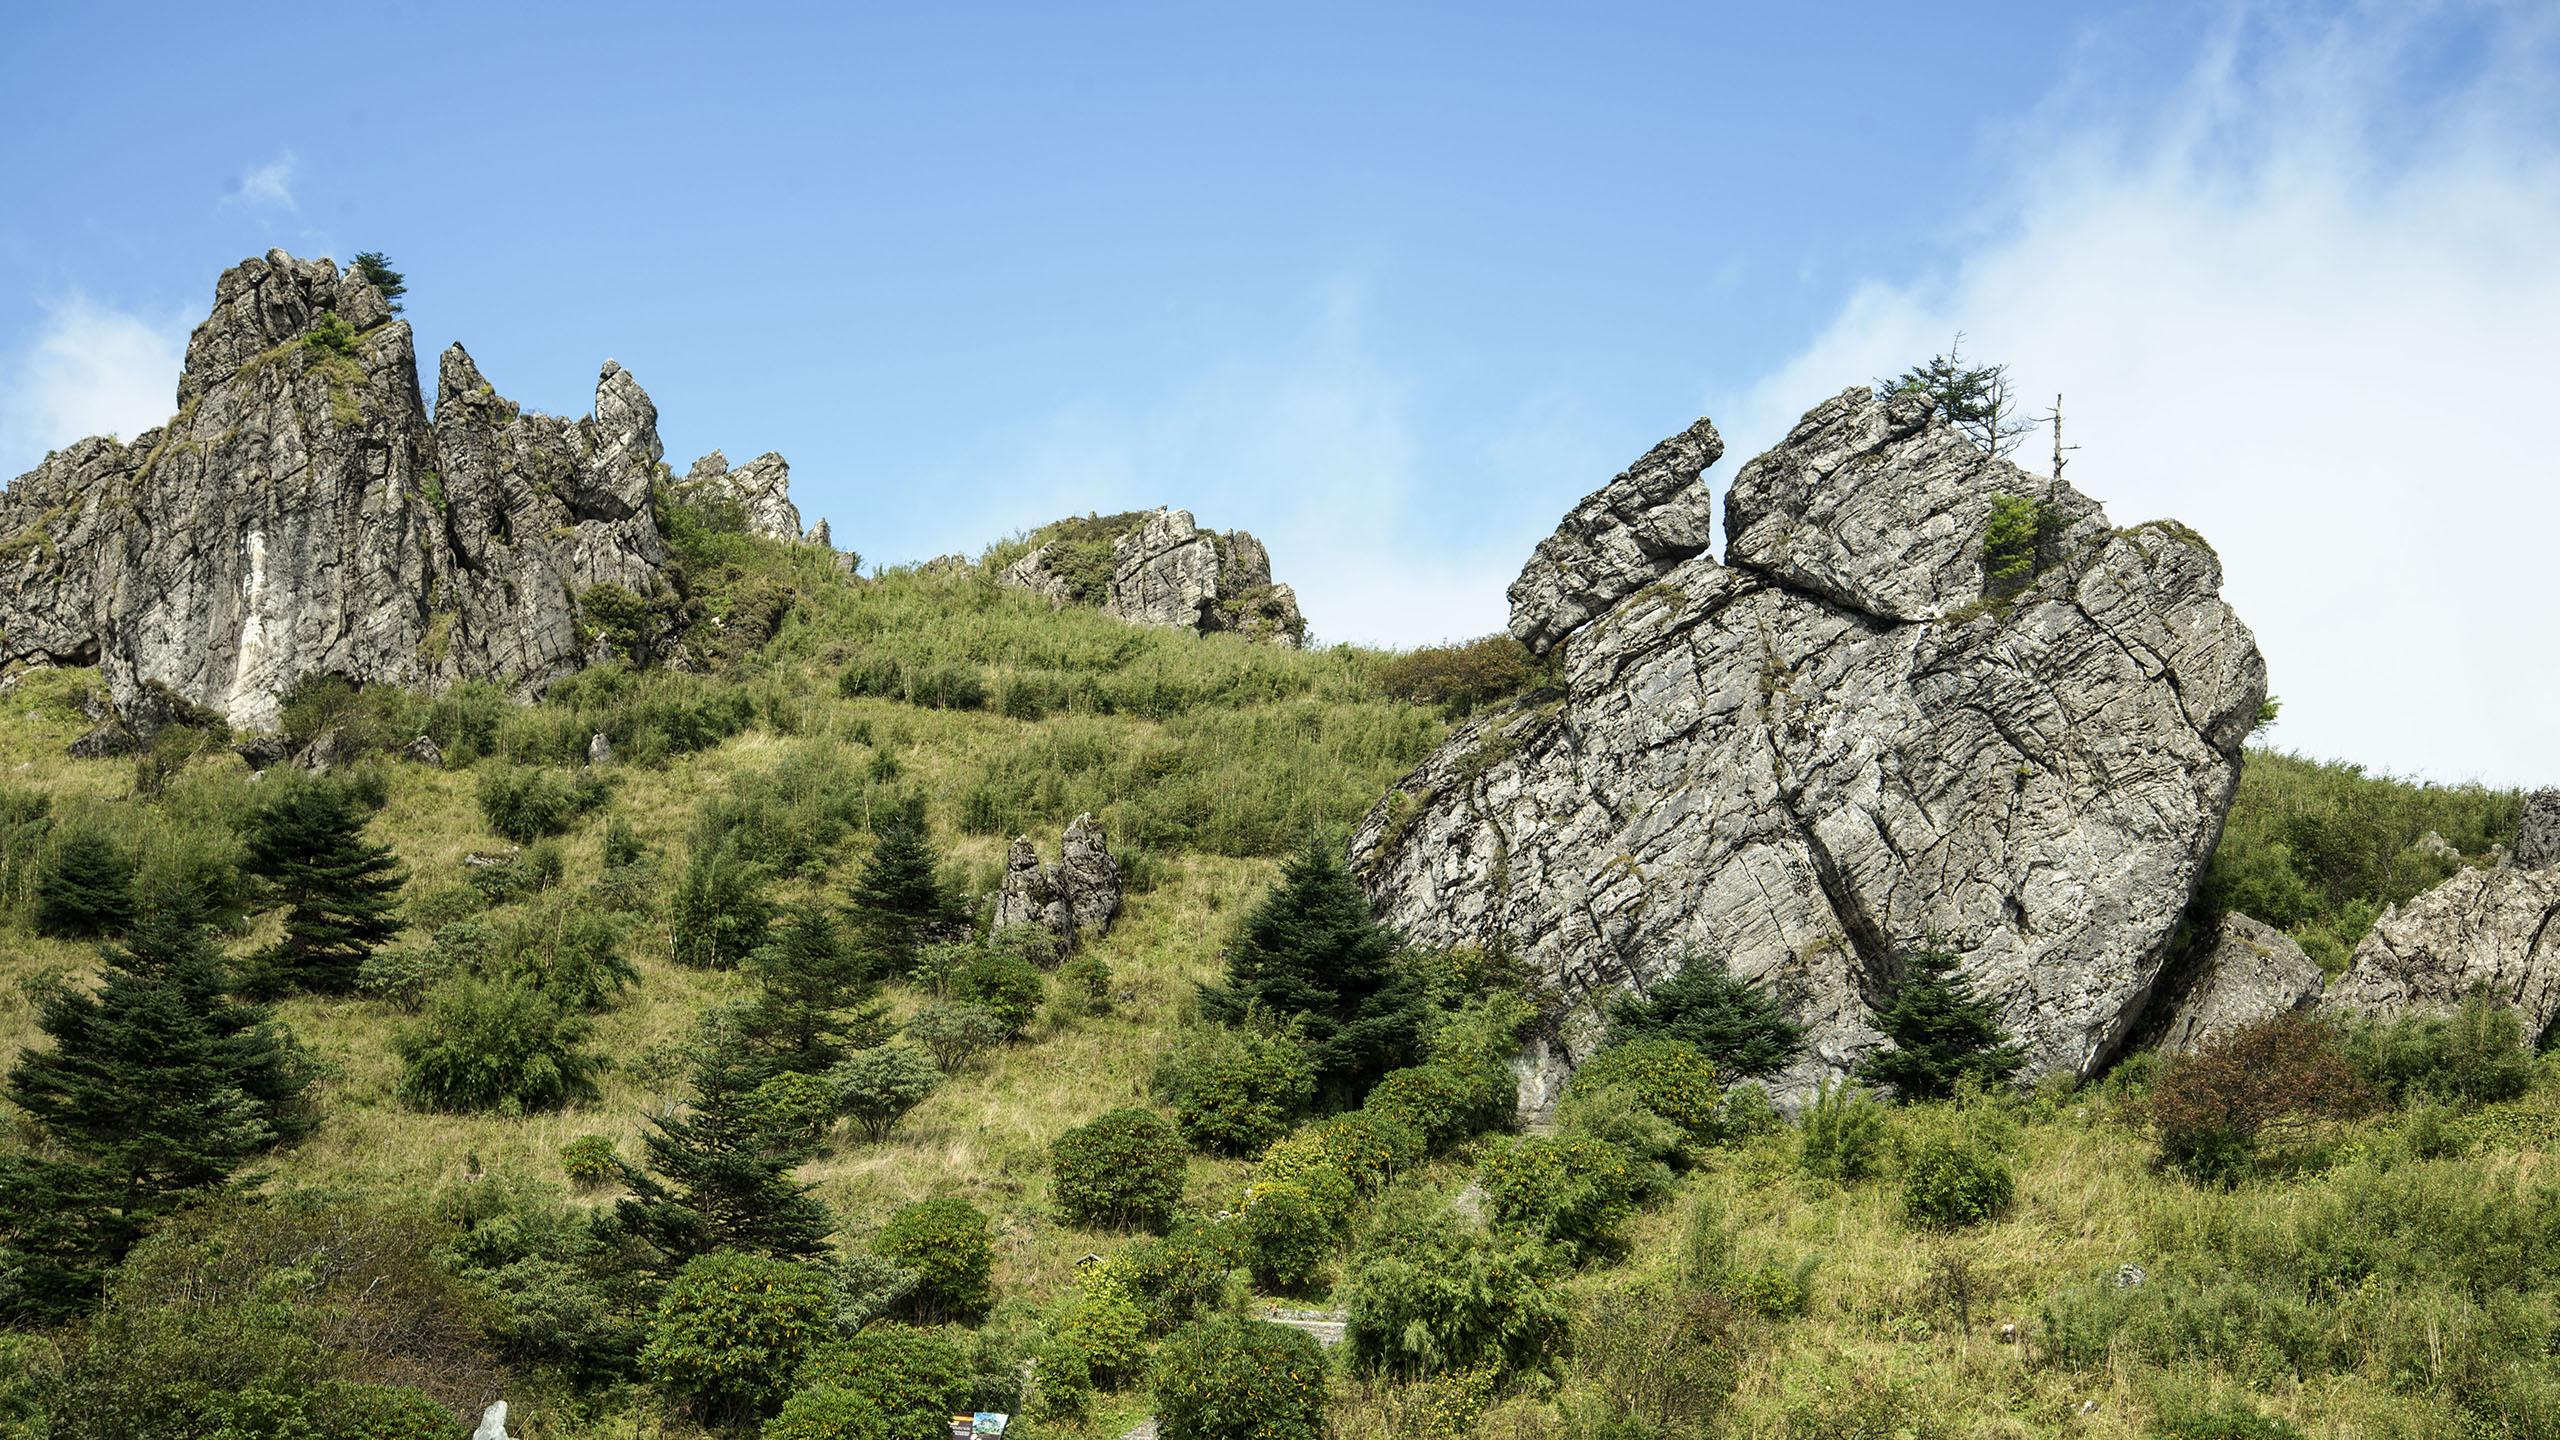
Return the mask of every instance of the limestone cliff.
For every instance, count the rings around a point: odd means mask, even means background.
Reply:
[[[125,444],[92,438],[55,453],[0,494],[0,663],[97,664],[120,710],[136,714],[153,692],[206,707],[245,727],[272,725],[284,689],[305,673],[336,672],[362,681],[433,685],[480,677],[530,691],[598,654],[579,619],[578,598],[607,581],[645,598],[666,589],[666,550],[652,511],[652,486],[665,477],[654,406],[629,373],[607,361],[590,417],[572,421],[530,414],[498,395],[458,345],[443,355],[432,421],[421,393],[410,328],[359,275],[273,251],[223,273],[212,312],[190,339],[172,421]],[[779,456],[755,478],[761,512],[790,510]]]
[[[1377,805],[1352,839],[1351,856],[1384,919],[1421,944],[1509,943],[1585,1012],[1609,990],[1655,982],[1689,954],[1716,958],[1781,996],[1810,1030],[1809,1052],[1779,1087],[1795,1094],[1879,1044],[1871,1009],[1915,949],[1948,948],[2030,1051],[2035,1071],[2093,1072],[2121,1045],[2151,994],[2172,931],[2217,837],[2266,680],[2252,636],[2220,598],[2214,553],[2174,523],[2116,530],[2086,496],[1985,454],[1911,398],[1883,401],[1861,387],[1822,404],[1732,482],[1725,523],[1730,564],[1698,548],[1713,428],[1693,426],[1578,507],[1514,588],[1513,634],[1563,651],[1560,687],[1474,719]],[[1985,541],[1995,512],[2030,517],[2015,593],[1987,595]]]
[[[1001,571],[999,582],[1046,597],[1054,604],[1088,604],[1133,623],[1210,633],[1223,631],[1290,646],[1302,643],[1306,628],[1291,586],[1274,583],[1267,549],[1249,532],[1201,530],[1188,510],[1162,510],[1057,522],[1034,535],[1032,548]]]

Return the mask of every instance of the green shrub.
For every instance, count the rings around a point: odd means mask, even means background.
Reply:
[[[1585,1134],[1517,1137],[1488,1152],[1476,1167],[1477,1184],[1485,1191],[1488,1214],[1503,1228],[1559,1247],[1568,1256],[1612,1256],[1625,1249],[1619,1228],[1640,1202],[1668,1191],[1672,1176],[1660,1162],[1641,1162],[1620,1145]]]
[[[129,850],[98,829],[80,827],[61,829],[37,880],[35,918],[39,932],[57,937],[85,938],[123,931],[133,920],[136,862]]]
[[[1037,1017],[1046,993],[1046,979],[1034,963],[1018,955],[991,947],[980,948],[962,967],[953,984],[954,993],[961,1002],[978,1007],[997,1021],[1008,1039],[1019,1037]]]
[[[1734,977],[1722,960],[1685,955],[1672,975],[1645,992],[1625,992],[1609,1004],[1606,1045],[1613,1046],[1647,1038],[1686,1041],[1704,1055],[1724,1077],[1765,1077],[1785,1067],[1803,1045],[1805,1031],[1787,1013],[1777,997]]]
[[[1762,1318],[1775,1320],[1799,1317],[1805,1313],[1811,1299],[1811,1278],[1818,1261],[1806,1260],[1795,1265],[1769,1264],[1729,1273],[1721,1288],[1738,1308]]]
[[[566,832],[578,818],[602,805],[608,794],[603,778],[590,769],[573,774],[498,764],[482,770],[475,793],[483,817],[493,832],[519,845]]]
[[[929,1096],[943,1079],[943,1072],[926,1053],[909,1044],[888,1044],[854,1052],[830,1071],[828,1078],[836,1092],[841,1109],[864,1135],[875,1143],[885,1140],[900,1119]]]
[[[810,1264],[717,1250],[687,1262],[668,1283],[638,1360],[645,1375],[716,1423],[731,1423],[774,1409],[789,1392],[803,1361],[824,1337],[833,1315],[833,1293],[823,1272]]]
[[[1179,1225],[1164,1236],[1140,1241],[1123,1249],[1107,1263],[1146,1311],[1149,1333],[1162,1335],[1201,1316],[1227,1309],[1232,1296],[1231,1273],[1247,1260],[1241,1234],[1234,1226],[1195,1224]]]
[[[1994,495],[1982,547],[1985,596],[2004,597],[2023,589],[2034,577],[2040,566],[2040,553],[2053,522],[2044,503],[2035,498],[2006,495]]]
[[[1585,1440],[1715,1440],[1727,1434],[1731,1402],[1740,1374],[1741,1338],[1732,1308],[1709,1292],[1645,1285],[1594,1292],[1574,1313],[1566,1412],[1577,1423],[1566,1433]]]
[[[1377,683],[1385,693],[1416,704],[1435,706],[1452,718],[1464,717],[1483,704],[1513,696],[1553,680],[1553,665],[1531,655],[1524,644],[1504,632],[1467,642],[1415,648],[1380,665]]]
[[[747,1112],[769,1133],[795,1146],[814,1146],[840,1112],[841,1094],[828,1079],[802,1072],[782,1071],[760,1082],[747,1099]]]
[[[671,907],[672,954],[678,963],[702,969],[731,969],[767,942],[778,910],[765,892],[763,873],[725,845],[695,850]]]
[[[1149,1318],[1120,1271],[1110,1266],[1090,1266],[1082,1273],[1077,1293],[1062,1307],[1052,1328],[1056,1340],[1074,1354],[1089,1381],[1114,1388],[1137,1373],[1145,1358],[1144,1338]]]
[[[1304,1049],[1289,1035],[1197,1025],[1186,1031],[1159,1061],[1152,1078],[1156,1094],[1170,1105],[1185,1138],[1200,1149],[1215,1154],[1242,1155],[1259,1153],[1283,1135],[1315,1094],[1315,1073]]]
[[[1171,1123],[1150,1110],[1131,1107],[1112,1111],[1060,1135],[1051,1147],[1052,1195],[1061,1216],[1069,1223],[1100,1228],[1164,1231],[1181,1201],[1187,1163],[1181,1135]]]
[[[1287,1294],[1306,1294],[1317,1287],[1337,1242],[1336,1222],[1328,1207],[1298,1181],[1260,1185],[1242,1211],[1240,1221],[1255,1281],[1266,1289]]]
[[[500,968],[505,976],[572,1010],[601,1010],[640,979],[635,965],[620,951],[628,927],[620,918],[590,910],[564,906],[520,924],[508,938]]]
[[[1551,1248],[1523,1237],[1473,1234],[1444,1211],[1384,1218],[1356,1251],[1346,1281],[1346,1340],[1353,1363],[1362,1370],[1401,1377],[1486,1367],[1513,1374],[1543,1366],[1563,1339],[1567,1317],[1557,1284],[1563,1258]]]
[[[834,1386],[819,1386],[797,1390],[759,1432],[760,1440],[899,1440],[902,1435],[932,1433],[915,1430],[898,1431],[876,1405],[850,1389]]]
[[[1716,1065],[1697,1046],[1678,1039],[1650,1038],[1612,1046],[1599,1051],[1576,1070],[1568,1090],[1622,1089],[1630,1093],[1649,1110],[1678,1126],[1693,1144],[1710,1144],[1721,1137],[1720,1109],[1724,1098]]]
[[[1067,960],[1056,972],[1055,1004],[1064,1015],[1081,1018],[1100,1017],[1111,1013],[1114,976],[1109,962],[1097,953],[1087,952]]]
[[[923,1006],[902,1025],[905,1036],[926,1051],[945,1074],[957,1073],[976,1057],[1004,1041],[1005,1027],[995,1016],[978,1006],[937,1002]]]
[[[2533,1079],[2534,1059],[2519,1012],[2483,992],[2475,992],[2452,1014],[2410,1014],[2388,1022],[2366,1021],[2348,1030],[2341,1050],[2347,1064],[2379,1097],[2397,1106],[2425,1100],[2450,1105],[2473,1105],[2511,1100],[2525,1093]]]
[[[1944,1099],[1968,1083],[1985,1088],[2008,1081],[2025,1063],[2025,1049],[2005,1037],[1998,1026],[1995,1006],[1975,993],[1960,971],[1961,957],[1934,949],[1905,957],[1905,974],[1891,986],[1875,1018],[1890,1044],[1860,1061],[1854,1073],[1867,1082],[1888,1088],[1901,1100]]]
[[[1159,1422],[1170,1440],[1323,1440],[1326,1393],[1324,1356],[1313,1338],[1293,1328],[1237,1318],[1223,1318],[1195,1324],[1166,1340],[1157,1358],[1153,1388]]]
[[[2014,1181],[2006,1160],[1986,1145],[1959,1135],[1940,1133],[1922,1137],[1904,1163],[1902,1211],[1911,1224],[1927,1229],[1952,1230],[1994,1219],[2006,1212],[2013,1197]]]
[[[1442,1153],[1464,1139],[1509,1122],[1516,1108],[1516,1088],[1508,1071],[1500,1065],[1434,1062],[1390,1072],[1373,1087],[1362,1108],[1366,1112],[1423,1138],[1428,1153]]]
[[[801,1385],[856,1398],[873,1409],[886,1422],[883,1434],[894,1437],[939,1435],[955,1410],[966,1408],[969,1373],[961,1347],[942,1333],[900,1325],[871,1325],[848,1337],[827,1344],[814,1353],[797,1378]]]
[[[2243,1409],[2227,1409],[2207,1414],[2185,1418],[2165,1426],[2155,1432],[2155,1440],[2307,1440],[2303,1432],[2287,1422]]]
[[[966,1201],[953,1197],[918,1202],[895,1211],[874,1243],[875,1254],[916,1274],[916,1287],[909,1297],[910,1309],[925,1321],[973,1320],[983,1315],[992,1303],[992,1250],[986,1216]]]
[[[556,843],[545,841],[513,854],[494,856],[476,854],[466,858],[465,880],[485,905],[504,905],[525,899],[549,889],[561,879],[566,863]]]
[[[1347,1177],[1361,1192],[1374,1192],[1404,1168],[1419,1163],[1426,1153],[1422,1136],[1408,1125],[1368,1108],[1303,1127],[1278,1141],[1266,1151],[1258,1174],[1265,1180],[1286,1180],[1308,1169],[1328,1169]]]
[[[616,1147],[610,1138],[602,1135],[584,1135],[566,1142],[560,1149],[559,1156],[563,1173],[579,1186],[601,1185],[618,1175]]]
[[[1879,1172],[1885,1159],[1889,1125],[1883,1106],[1844,1078],[1823,1085],[1803,1117],[1799,1156],[1804,1171],[1819,1178],[1851,1184]]]
[[[588,1026],[543,996],[516,984],[459,976],[442,982],[426,996],[420,1017],[400,1027],[393,1043],[405,1066],[399,1092],[406,1103],[427,1110],[521,1112],[553,1109],[595,1095],[596,1059],[582,1048]]]

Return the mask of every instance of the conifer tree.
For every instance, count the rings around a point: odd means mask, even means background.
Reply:
[[[741,1022],[768,1074],[784,1072],[817,1075],[839,1062],[863,1032],[880,1030],[884,1023],[878,1006],[869,1004],[874,987],[864,978],[862,960],[851,951],[835,918],[821,905],[801,904],[788,911],[776,940],[749,957],[748,967],[760,984],[758,994],[748,1003]]]
[[[1890,1089],[1904,1101],[1949,1097],[1968,1078],[1984,1087],[2010,1078],[2025,1064],[2025,1047],[2005,1039],[1991,1003],[1977,995],[1958,972],[1959,956],[1933,949],[1907,958],[1905,976],[1889,993],[1876,1016],[1893,1048],[1872,1054],[1856,1067],[1860,1077]]]
[[[70,829],[45,866],[38,883],[35,917],[38,930],[57,937],[91,937],[119,932],[133,919],[136,864],[124,848],[100,830],[84,826]]]
[[[269,882],[274,898],[287,907],[284,940],[262,959],[260,985],[267,989],[303,988],[324,994],[352,991],[363,960],[400,928],[393,909],[403,877],[389,847],[367,842],[363,836],[364,817],[340,786],[315,782],[295,787],[258,810],[247,844],[251,871]]]
[[[0,1181],[0,1219],[13,1263],[23,1256],[48,1278],[29,1283],[20,1299],[40,1306],[76,1297],[139,1236],[146,1225],[190,1194],[227,1185],[255,1153],[307,1132],[307,1072],[292,1041],[258,1008],[229,998],[227,969],[203,928],[182,915],[145,915],[124,947],[106,950],[107,970],[96,993],[64,986],[43,997],[37,1020],[53,1044],[24,1053],[8,1078],[8,1097],[39,1123],[60,1158],[19,1162]]]
[[[1673,975],[1644,992],[1623,994],[1608,1007],[1608,1045],[1652,1037],[1684,1041],[1705,1054],[1726,1077],[1765,1077],[1785,1067],[1803,1044],[1804,1032],[1775,997],[1733,976],[1723,960],[1703,957],[1684,957]]]
[[[1361,891],[1331,847],[1313,838],[1283,865],[1282,879],[1252,911],[1227,958],[1226,981],[1202,992],[1204,1013],[1213,1020],[1239,1024],[1251,1011],[1264,1011],[1283,1023],[1302,1017],[1304,1044],[1324,1097],[1333,1104],[1355,1103],[1379,1077],[1418,1058],[1427,1002],[1418,973],[1397,963],[1399,945],[1394,935],[1376,922]]]
[[[690,1102],[683,1111],[653,1116],[651,1132],[643,1136],[646,1166],[615,1160],[622,1179],[632,1193],[618,1203],[616,1214],[623,1231],[645,1244],[669,1270],[712,1250],[729,1249],[797,1259],[821,1253],[835,1223],[828,1209],[791,1172],[814,1152],[809,1142],[776,1133],[753,1102],[762,1074],[734,1015],[715,1014],[705,1024],[694,1058]]]
[[[921,946],[938,932],[959,923],[958,905],[943,887],[938,874],[940,860],[925,819],[921,796],[912,796],[878,826],[876,843],[849,896],[852,919],[872,974],[903,973],[912,965]]]
[[[401,300],[407,288],[403,274],[392,267],[389,257],[380,251],[366,251],[357,253],[351,268],[373,285],[393,312],[404,310]]]
[[[1880,394],[1915,393],[1930,398],[1947,421],[1992,455],[2007,456],[2038,426],[2036,420],[2018,418],[2006,365],[1968,366],[1961,357],[1962,333],[1958,333],[1948,353],[1934,356],[1926,364],[1910,368],[1894,381],[1879,383],[1876,388]]]

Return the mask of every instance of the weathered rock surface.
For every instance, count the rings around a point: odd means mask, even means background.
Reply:
[[[2324,979],[2318,966],[2286,933],[2237,912],[2225,916],[2213,947],[2203,955],[2178,987],[2163,994],[2155,1007],[2161,1011],[2155,1047],[2169,1053],[2193,1053],[2230,1034],[2281,1013],[2309,1007],[2319,1000]]]
[[[1162,509],[1122,518],[1131,523],[1112,536],[1107,580],[1075,550],[1101,542],[1081,532],[1093,522],[1060,522],[1079,526],[1076,538],[1050,538],[1001,571],[999,582],[1042,596],[1056,605],[1090,602],[1115,617],[1135,623],[1207,633],[1232,632],[1293,647],[1303,641],[1305,626],[1292,587],[1273,582],[1268,550],[1248,532],[1201,530],[1188,510]]]
[[[686,477],[685,488],[694,494],[714,497],[738,504],[744,516],[748,533],[779,541],[797,541],[803,538],[800,516],[788,493],[788,463],[779,453],[768,452],[732,470],[722,452],[715,450],[694,462]]]
[[[1722,456],[1725,444],[1711,422],[1705,418],[1660,444],[1569,512],[1555,532],[1542,542],[1509,590],[1511,634],[1541,656],[1560,638],[1713,544],[1711,500],[1699,476]]]
[[[480,677],[529,691],[595,658],[577,623],[579,597],[608,581],[644,598],[664,592],[666,553],[648,499],[663,470],[654,405],[626,371],[606,363],[591,416],[576,422],[529,414],[499,396],[458,345],[443,355],[432,421],[421,395],[410,329],[360,276],[274,251],[223,273],[211,315],[191,336],[174,420],[125,444],[92,438],[55,453],[0,494],[0,663],[97,664],[128,726],[145,734],[159,722],[136,711],[159,691],[253,729],[273,724],[280,695],[300,675],[332,671],[357,680],[433,686]],[[740,471],[761,505],[789,509],[777,456]]]
[[[1772,1088],[1784,1098],[1845,1069],[1880,1042],[1871,1009],[1915,949],[1949,948],[2031,1054],[2033,1072],[2093,1073],[2126,1039],[2159,978],[2165,946],[2217,837],[2236,779],[2240,745],[2264,698],[2265,671],[2250,634],[2221,600],[2216,557],[2180,526],[2110,530],[2092,502],[1981,454],[1915,404],[1884,405],[1862,389],[1824,403],[1736,480],[1725,521],[1735,566],[1692,555],[1564,637],[1563,692],[1478,716],[1400,784],[1354,834],[1351,859],[1384,919],[1421,944],[1508,943],[1576,1002],[1672,971],[1686,952],[1725,958],[1737,974],[1780,995],[1811,1034],[1806,1056]],[[1982,597],[1982,524],[1999,494],[2053,498],[2045,567],[2013,598]]]
[[[2325,992],[2323,1008],[2388,1018],[2411,1012],[2452,1010],[2476,987],[2522,1012],[2530,1035],[2549,1035],[2560,1020],[2560,867],[2465,868],[2434,888],[2384,914],[2355,950],[2347,970]]]
[[[1090,814],[1079,815],[1064,832],[1060,862],[1044,865],[1032,840],[1026,835],[1013,840],[997,901],[995,921],[998,926],[1022,924],[1042,926],[1060,939],[1060,954],[1071,953],[1081,942],[1106,935],[1122,904],[1123,889],[1116,861],[1110,856],[1103,832]]]
[[[2507,864],[2526,869],[2560,867],[2560,790],[2546,789],[2526,795],[2516,837],[2507,855]]]

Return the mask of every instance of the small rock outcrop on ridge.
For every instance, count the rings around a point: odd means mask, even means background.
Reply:
[[[1303,642],[1305,627],[1292,587],[1273,582],[1267,548],[1248,532],[1201,530],[1187,510],[1161,510],[1060,521],[1033,534],[1032,548],[998,574],[1002,583],[1038,594],[1056,604],[1086,604],[1133,623],[1210,633],[1223,631],[1292,646]]]
[[[1730,564],[1702,550],[1674,561],[1707,501],[1702,486],[1636,478],[1693,474],[1713,431],[1693,426],[1579,507],[1514,588],[1514,635],[1562,651],[1561,689],[1478,715],[1374,808],[1353,838],[1350,856],[1383,919],[1420,945],[1507,943],[1585,1010],[1612,989],[1665,976],[1688,954],[1725,959],[1737,975],[1777,993],[1809,1031],[1808,1051],[1775,1088],[1793,1097],[1880,1045],[1872,1009],[1919,948],[1950,949],[2041,1072],[2093,1073],[2126,1041],[2160,977],[2165,949],[2217,837],[2266,680],[2252,636],[2221,599],[2213,551],[2174,523],[2112,530],[2094,501],[1982,452],[1915,398],[1881,399],[1862,387],[1823,403],[1733,481],[1724,524]],[[2031,515],[2034,543],[2011,594],[1987,595],[1986,539],[1994,512]]]
[[[1086,812],[1071,822],[1064,832],[1060,862],[1044,865],[1032,840],[1023,835],[1012,841],[994,915],[996,925],[1038,925],[1058,937],[1060,954],[1071,953],[1081,942],[1105,935],[1122,904],[1123,890],[1117,863],[1108,852],[1107,839],[1092,815]]]
[[[2228,1035],[2281,1013],[2310,1007],[2320,999],[2324,978],[2318,966],[2287,933],[2237,912],[2226,914],[2211,949],[2202,954],[2179,985],[2163,994],[2154,1007],[2160,1014],[2154,1047],[2168,1054],[2193,1053]]]
[[[780,454],[768,452],[732,470],[722,452],[715,450],[693,462],[683,484],[687,492],[736,504],[743,516],[748,533],[772,540],[798,541],[804,538],[799,512],[788,495],[789,464]],[[813,534],[812,541],[824,538]]]
[[[2353,1014],[2389,1018],[2409,1013],[2453,1010],[2476,988],[2521,1011],[2530,1038],[2550,1036],[2560,1029],[2560,854],[2553,853],[2546,827],[2560,816],[2544,791],[2528,799],[2524,821],[2506,866],[2466,868],[2403,905],[2385,912],[2355,950],[2346,971],[2325,991],[2323,1007]]]
[[[2546,789],[2530,793],[2524,798],[2518,830],[2507,857],[2508,863],[2518,868],[2533,869],[2560,867],[2560,790]]]
[[[571,421],[528,413],[499,395],[459,345],[442,355],[432,418],[421,393],[411,330],[361,275],[273,250],[223,273],[210,317],[190,337],[173,420],[126,443],[94,437],[57,452],[0,493],[0,663],[98,665],[126,725],[146,733],[155,692],[250,728],[271,727],[286,687],[310,673],[432,687],[477,677],[531,691],[595,658],[578,618],[581,596],[607,582],[644,598],[664,592],[667,552],[649,501],[665,475],[654,404],[627,371],[606,362],[589,417]],[[790,511],[778,456],[744,468],[762,512]]]

